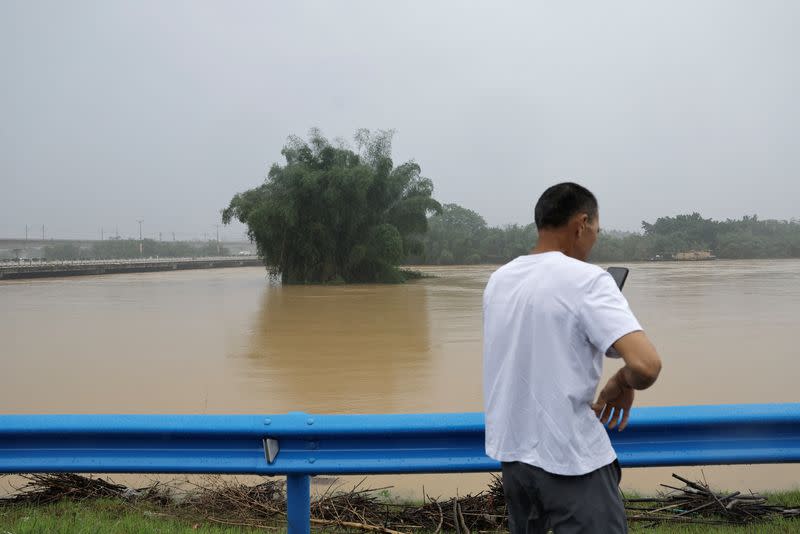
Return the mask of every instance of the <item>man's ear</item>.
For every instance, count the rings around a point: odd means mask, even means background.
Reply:
[[[589,222],[588,214],[584,213],[578,213],[573,218],[575,230],[575,233],[579,238],[585,230]]]

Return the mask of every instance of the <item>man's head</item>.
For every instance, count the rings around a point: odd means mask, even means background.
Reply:
[[[589,190],[575,183],[567,182],[549,187],[540,197],[535,207],[535,221],[540,238],[553,243],[568,256],[584,261],[588,258],[599,232],[599,213],[597,200]]]

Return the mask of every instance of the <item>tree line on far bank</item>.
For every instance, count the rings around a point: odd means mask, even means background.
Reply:
[[[658,259],[671,259],[676,254],[692,251],[708,251],[719,259],[800,258],[800,221],[759,220],[756,215],[722,221],[703,218],[699,213],[658,218],[654,223],[642,222],[642,233],[624,232],[601,232],[590,259],[597,262],[616,261],[636,261]],[[423,239],[424,253],[407,257],[407,263],[448,265],[455,264],[504,263],[517,256],[528,253],[536,243],[537,233],[534,224],[490,227],[478,213],[455,204],[445,204],[440,214],[433,215],[428,222],[429,231]]]
[[[642,222],[642,233],[606,231],[601,232],[590,259],[599,262],[668,259],[681,252],[706,249],[720,259],[800,258],[800,221],[760,220],[756,215],[722,221],[706,219],[697,213],[658,218],[654,223]],[[455,204],[444,204],[440,212],[427,218],[428,233],[417,235],[416,249],[404,256],[401,263],[427,265],[500,264],[528,252],[536,244],[537,234],[535,224],[492,227],[476,212]],[[134,259],[140,257],[138,239],[109,239],[84,248],[77,243],[59,243],[44,247],[44,257],[50,260],[112,259]],[[144,238],[141,257],[194,257],[228,255],[229,251],[221,245],[218,253],[217,242],[159,241]]]
[[[357,130],[354,149],[341,139],[331,142],[314,128],[307,141],[293,136],[281,151],[286,163],[272,165],[263,184],[235,195],[221,214],[225,225],[235,219],[243,223],[269,271],[286,283],[400,282],[407,277],[400,264],[499,264],[526,253],[536,244],[537,234],[534,224],[492,227],[476,212],[454,204],[440,205],[432,196],[434,183],[421,175],[421,167],[413,160],[395,166],[391,158],[392,131]],[[600,235],[591,259],[598,262],[667,259],[680,252],[707,251],[721,258],[800,258],[800,222],[762,220],[748,215],[739,220],[716,221],[694,214],[658,218],[654,223],[642,222],[642,234],[613,232]]]

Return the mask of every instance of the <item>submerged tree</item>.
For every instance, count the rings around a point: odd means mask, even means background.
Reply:
[[[263,185],[234,196],[227,208],[221,212],[225,225],[235,218],[248,226],[248,233],[271,272],[280,275],[283,283],[356,282],[402,282],[402,275],[397,267],[408,253],[421,250],[421,236],[427,231],[427,215],[442,211],[439,203],[432,198],[433,182],[420,175],[420,166],[412,161],[394,167],[391,158],[392,131],[381,131],[375,134],[363,129],[356,133],[356,152],[341,142],[334,146],[316,130],[311,130],[308,142],[292,136],[282,151],[286,165],[273,164]]]

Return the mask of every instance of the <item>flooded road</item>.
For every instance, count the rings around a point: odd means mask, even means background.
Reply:
[[[389,413],[481,411],[481,293],[494,266],[422,268],[436,277],[394,286],[281,286],[268,281],[264,268],[249,268],[0,282],[0,413],[279,413],[298,410],[317,413]],[[800,302],[800,260],[644,263],[632,264],[625,292],[635,313],[661,353],[665,366],[657,385],[638,395],[638,405],[798,402]],[[800,485],[799,466],[706,467],[705,474],[711,484],[737,489],[785,488]],[[402,491],[415,492],[423,483],[431,495],[479,490],[487,475],[430,476],[390,478]],[[699,468],[626,469],[622,486],[652,492],[675,471],[699,477]],[[604,376],[611,376],[620,363],[607,359]],[[375,485],[385,485],[387,478],[376,477]]]

